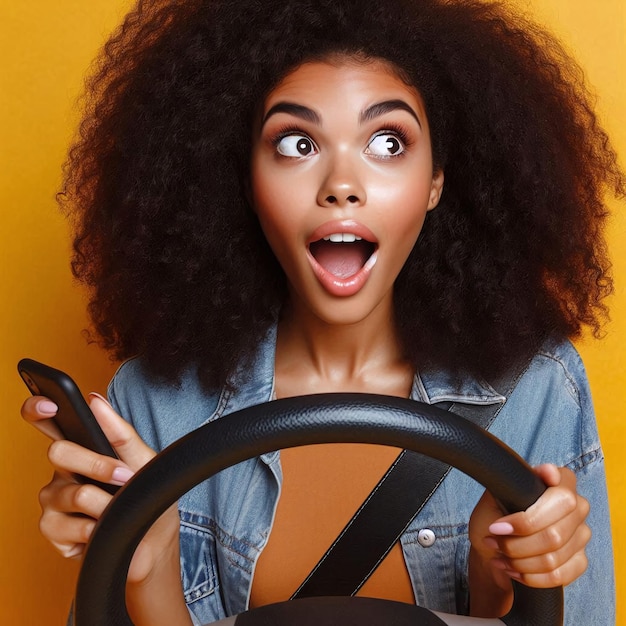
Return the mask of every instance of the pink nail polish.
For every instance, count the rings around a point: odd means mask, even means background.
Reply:
[[[111,483],[118,485],[123,485],[134,475],[133,471],[127,468],[119,467],[114,470],[112,474],[112,478]]]
[[[513,534],[514,530],[513,526],[511,524],[504,522],[497,522],[489,525],[489,533],[496,535],[509,535]]]
[[[39,413],[43,415],[50,416],[54,416],[58,411],[58,406],[51,401],[47,400],[43,400],[37,403],[36,408]]]

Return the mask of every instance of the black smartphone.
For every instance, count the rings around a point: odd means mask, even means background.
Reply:
[[[71,377],[62,371],[31,359],[21,359],[18,364],[18,372],[32,394],[46,396],[58,406],[58,411],[53,420],[65,438],[100,454],[118,458],[116,454],[99,425],[78,387]],[[80,480],[95,484],[111,493],[115,493],[120,487],[98,482],[81,476]]]

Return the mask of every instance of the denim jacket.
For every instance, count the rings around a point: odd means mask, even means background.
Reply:
[[[533,465],[549,462],[572,469],[577,475],[578,492],[590,501],[591,509],[588,522],[594,534],[587,548],[589,566],[586,573],[565,589],[565,625],[585,624],[609,625],[615,622],[614,579],[611,536],[603,459],[586,375],[579,356],[570,342],[548,343],[537,353],[508,399],[486,383],[469,378],[458,378],[441,371],[416,373],[411,398],[428,403],[504,404],[489,430]],[[255,564],[269,536],[281,488],[282,476],[279,451],[234,466],[197,486],[179,500],[182,575],[185,598],[195,624],[205,624],[247,610]],[[140,358],[128,360],[119,369],[109,387],[109,397],[114,407],[134,426],[145,442],[157,451],[201,425],[248,406],[269,401],[273,398],[275,333],[273,328],[259,349],[254,365],[241,375],[235,391],[205,392],[194,374],[185,375],[178,387],[157,382],[145,373]],[[484,488],[458,470],[453,470],[400,539],[417,604],[443,612],[466,614],[468,610],[468,520]]]

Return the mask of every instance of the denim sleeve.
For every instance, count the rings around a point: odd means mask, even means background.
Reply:
[[[589,501],[590,507],[587,523],[592,532],[592,538],[586,548],[588,563],[586,571],[564,589],[565,626],[593,625],[612,626],[615,622],[615,589],[611,530],[604,461],[591,394],[583,363],[574,347],[568,341],[563,343],[548,345],[537,354],[515,391],[511,394],[491,430],[493,434],[507,443],[532,465],[551,463],[571,469],[576,475],[578,493]]]
[[[592,532],[592,537],[586,549],[588,568],[584,574],[565,588],[565,626],[583,624],[614,625],[616,608],[614,566],[609,504],[606,482],[604,458],[600,442],[592,399],[588,381],[580,356],[576,353],[568,365],[568,370],[575,380],[580,410],[580,434],[581,450],[580,455],[567,464],[577,477],[577,492],[589,501],[590,511],[587,522]]]
[[[582,624],[592,624],[600,626],[609,626],[615,624],[615,588],[613,554],[608,500],[605,477],[604,459],[600,448],[576,462],[577,467],[570,467],[577,473],[577,491],[590,502],[590,511],[587,522],[592,531],[592,537],[587,547],[588,568],[584,574],[565,588],[565,626],[572,626]]]
[[[565,377],[564,389],[569,391],[569,395],[575,398],[578,411],[576,419],[567,424],[566,415],[555,412],[558,417],[554,422],[551,437],[556,442],[560,433],[563,440],[559,447],[573,452],[578,447],[577,454],[573,454],[562,464],[575,472],[577,480],[577,492],[589,501],[590,507],[587,523],[592,532],[592,537],[586,548],[588,566],[584,574],[564,588],[565,610],[564,626],[587,624],[607,626],[615,624],[615,586],[612,539],[604,460],[589,384],[583,363],[575,349],[569,344],[560,345],[553,355],[562,367]],[[559,394],[553,386],[553,393]]]
[[[564,589],[565,609],[564,626],[587,624],[607,626],[615,624],[615,583],[611,527],[604,461],[588,379],[580,356],[571,345],[564,344],[556,352],[565,372],[566,380],[565,388],[570,390],[576,398],[578,407],[577,428],[566,437],[578,443],[578,454],[572,456],[564,465],[575,472],[577,480],[577,492],[589,501],[590,507],[587,523],[592,532],[592,537],[586,548],[588,566],[586,572]],[[556,440],[559,433],[563,435],[567,428],[561,415],[554,425],[553,436]]]

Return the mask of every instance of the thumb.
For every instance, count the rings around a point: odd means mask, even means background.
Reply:
[[[116,413],[110,404],[99,394],[91,393],[89,397],[89,405],[104,433],[119,457],[132,471],[137,471],[157,454],[144,443],[132,426]]]
[[[534,471],[542,480],[545,483],[546,487],[552,487],[557,486],[560,484],[562,477],[560,470],[556,465],[548,463],[534,467]]]
[[[528,522],[528,513],[539,507],[542,497],[527,509],[527,512],[520,512],[511,514],[503,517],[490,526],[489,530],[494,535],[508,535],[520,533],[525,534],[529,531],[527,530]],[[556,465],[547,463],[537,466],[533,468],[534,473],[544,482],[547,488],[555,487],[561,484],[563,480],[563,476],[562,471]],[[569,481],[566,477],[565,482]]]

